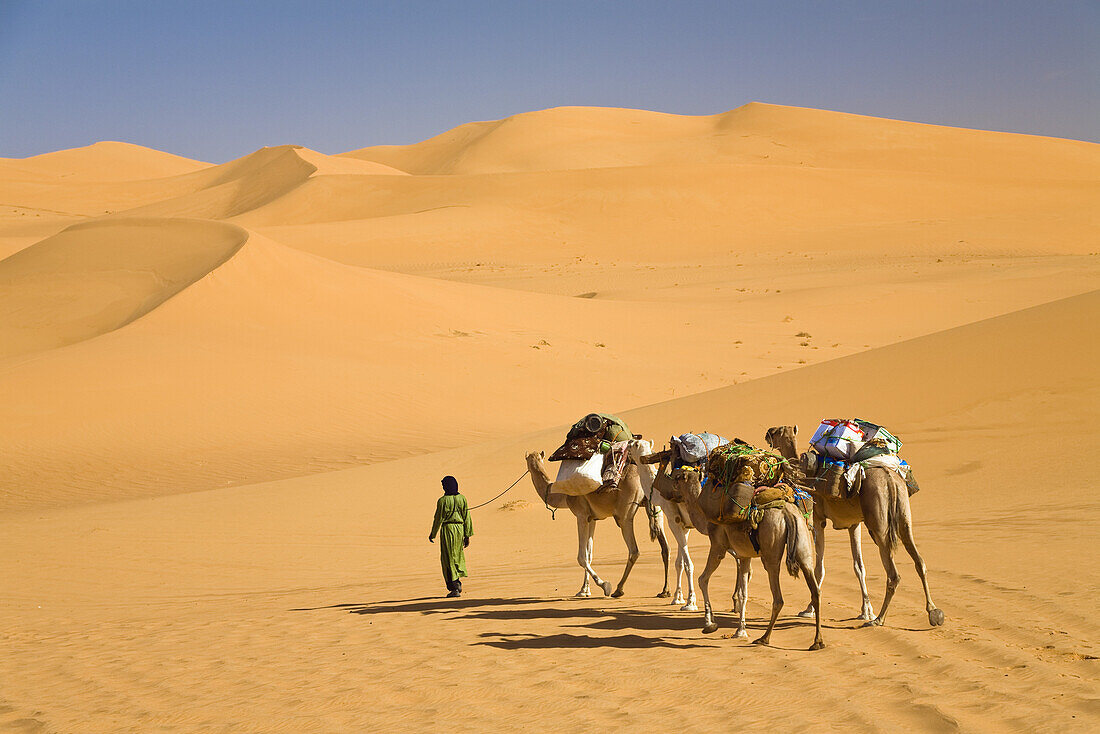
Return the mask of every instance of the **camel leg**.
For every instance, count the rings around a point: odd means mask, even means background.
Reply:
[[[747,605],[747,591],[749,579],[751,575],[751,558],[742,559],[737,558],[737,579],[735,596],[738,602],[738,627],[734,638],[748,638],[746,623]]]
[[[849,529],[853,566],[861,590],[861,612],[858,619],[869,621],[874,618],[874,613],[866,583],[865,570],[861,547],[861,534],[862,524],[858,524]]]
[[[587,597],[591,595],[588,583],[589,577],[604,590],[605,596],[611,593],[611,583],[600,579],[592,567],[591,562],[595,522],[590,520],[586,517],[578,517],[578,537],[579,541],[578,562],[585,572],[585,580],[581,590],[576,596]]]
[[[863,626],[882,626],[890,603],[900,582],[900,577],[893,556],[894,549],[884,540],[879,546],[880,555],[887,575],[887,582],[885,596],[877,616]]]
[[[591,555],[591,537],[588,533],[587,522],[580,517],[577,517],[578,527],[578,562],[582,569],[583,579],[581,588],[575,596],[583,598],[587,598],[591,596],[588,566],[590,565],[588,560]]]
[[[583,579],[581,588],[575,596],[581,598],[589,598],[591,595],[588,572],[582,569]]]
[[[816,564],[814,573],[819,589],[822,587],[825,574],[825,540],[826,518],[815,509],[814,518],[814,535]],[[799,617],[808,618],[816,614],[812,599],[808,606],[796,615]]]
[[[688,544],[689,531],[676,523],[669,523],[678,547],[677,560],[677,582],[676,595],[672,603],[681,605],[681,611],[696,611],[697,605],[693,576],[694,568],[690,555]],[[683,595],[682,580],[685,571],[688,594],[686,601]]]
[[[667,541],[667,537],[663,525],[663,519],[662,517],[658,530],[658,539],[660,546],[664,570],[664,583],[662,591],[657,596],[657,598],[668,598],[672,595],[669,590],[669,572],[670,550]]]
[[[809,650],[811,651],[823,649],[825,645],[822,635],[821,626],[820,586],[812,572],[811,559],[807,549],[798,553],[798,565],[806,581],[809,591],[812,605],[815,611],[815,624],[816,628],[815,639]]]
[[[772,607],[770,621],[764,634],[759,638],[753,641],[753,644],[766,645],[770,644],[770,636],[783,605],[783,600],[780,582],[780,567],[782,563],[783,549],[781,545],[777,553],[774,549],[765,556],[765,549],[761,549],[761,558],[768,574],[772,595]]]
[[[737,579],[733,596],[733,607],[731,611],[736,614],[741,615],[745,614],[745,609],[747,602],[747,595],[748,583],[751,578],[751,558],[742,558],[735,556],[737,564]]]
[[[705,613],[703,633],[714,633],[718,628],[718,624],[715,622],[709,596],[709,580],[721,563],[727,550],[724,542],[715,536],[721,530],[715,530],[710,536],[711,544],[706,565],[699,578],[699,587],[703,596]]]
[[[640,554],[639,549],[635,535],[633,517],[624,518],[620,528],[628,550],[628,556],[625,568],[622,576],[615,590],[611,595],[614,598],[621,598],[624,594],[624,586],[628,577]]]
[[[899,519],[901,539],[906,549],[914,561],[916,569],[922,583],[926,601],[926,608],[931,626],[939,626],[944,624],[945,616],[941,609],[937,608],[932,600],[926,576],[926,566],[916,547],[913,532],[911,517],[906,507],[902,512]]]
[[[588,531],[587,521],[578,516],[577,518],[578,526],[578,562],[582,569],[583,576],[581,590],[574,596],[583,598],[587,598],[591,596],[589,577],[589,569],[592,547],[592,537]]]

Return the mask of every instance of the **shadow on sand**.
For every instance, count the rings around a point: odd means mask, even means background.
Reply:
[[[492,633],[486,633],[479,636],[483,638],[492,638],[474,644],[510,650],[529,649],[573,648],[608,648],[631,649],[670,648],[687,649],[717,647],[717,645],[670,641],[660,638],[652,638],[631,634],[603,637],[563,633],[541,636],[531,634],[511,635]]]
[[[414,614],[425,615],[448,614],[454,619],[509,621],[556,620],[558,628],[627,633],[610,636],[601,636],[563,632],[551,635],[483,633],[480,641],[470,644],[496,647],[501,649],[600,648],[640,649],[660,647],[671,648],[694,648],[717,647],[728,640],[725,636],[736,630],[736,620],[732,614],[718,614],[722,629],[719,635],[698,643],[662,638],[659,633],[687,633],[701,629],[701,613],[686,614],[674,609],[603,608],[571,606],[572,598],[453,598],[425,597],[412,599],[340,604],[311,608],[298,608],[290,611],[340,610],[357,615]],[[795,618],[777,620],[776,632],[791,628],[812,627],[812,620]],[[751,638],[759,635],[766,627],[766,617],[747,622]],[[826,629],[850,629],[849,624],[822,624]],[[629,632],[658,633],[651,637]]]

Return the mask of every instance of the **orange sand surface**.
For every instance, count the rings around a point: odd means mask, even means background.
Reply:
[[[772,729],[1095,731],[1100,725],[1100,625],[1091,617],[1100,576],[1094,471],[1100,422],[1100,146],[1074,141],[939,127],[798,108],[754,104],[703,118],[604,108],[560,108],[465,125],[414,146],[374,146],[336,156],[280,145],[217,166],[119,142],[0,162],[0,731],[332,731],[513,728]],[[436,547],[426,542],[440,475],[455,474],[473,505],[494,496],[523,472],[525,451],[557,448],[567,423],[592,410],[615,412],[658,445],[674,433],[703,429],[760,443],[768,425],[799,423],[802,443],[821,417],[866,416],[899,434],[923,489],[912,499],[917,537],[946,626],[929,629],[919,584],[907,557],[886,628],[861,629],[845,533],[829,530],[823,604],[826,650],[810,653],[804,582],[784,577],[786,604],[769,649],[731,639],[732,561],[711,582],[724,630],[704,637],[701,616],[655,598],[664,578],[659,554],[638,520],[643,553],[621,599],[577,599],[576,524],[566,510],[552,520],[527,481],[475,514],[464,597],[442,599]],[[597,530],[594,565],[615,580],[626,552],[612,522]],[[765,625],[771,598],[758,563],[749,598],[750,633]],[[885,584],[874,544],[863,541],[875,608]],[[708,542],[693,532],[691,548],[699,572]]]

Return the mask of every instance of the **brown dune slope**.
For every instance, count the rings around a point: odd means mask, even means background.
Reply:
[[[460,730],[509,727],[697,726],[753,730],[800,729],[824,722],[847,729],[1014,731],[1050,724],[1067,731],[1092,731],[1100,715],[1092,590],[1100,580],[1094,552],[1097,503],[1082,491],[1092,474],[1089,446],[1098,429],[1095,332],[1080,329],[1100,318],[1100,293],[1095,292],[839,360],[626,413],[633,428],[659,436],[693,427],[754,439],[771,423],[857,414],[884,421],[907,442],[902,452],[917,466],[923,489],[914,499],[917,534],[947,626],[929,631],[912,567],[902,562],[902,584],[886,628],[866,630],[852,620],[858,599],[841,533],[831,532],[824,606],[827,649],[807,654],[812,628],[791,615],[806,599],[801,580],[783,579],[788,606],[769,650],[699,632],[700,617],[651,598],[661,583],[654,546],[646,542],[624,600],[568,598],[579,583],[571,519],[550,520],[525,482],[493,507],[478,511],[465,599],[440,600],[434,547],[423,541],[440,474],[455,473],[473,502],[489,498],[521,472],[523,449],[553,447],[564,429],[275,484],[0,517],[0,573],[13,581],[0,621],[8,643],[0,662],[7,718],[55,729],[160,728],[180,730],[228,725],[239,731],[330,730],[444,725]],[[602,527],[595,548],[597,568],[611,577],[623,559],[613,526]],[[759,631],[767,612],[767,592],[759,567],[750,588],[750,625]],[[872,546],[864,541],[876,608],[884,581]],[[727,566],[715,577],[714,594],[728,599],[733,571]],[[501,512],[499,505],[519,498],[530,501]],[[704,546],[696,537],[692,550],[700,563]]]
[[[134,219],[122,222],[115,220],[95,220],[74,226],[0,261],[0,358],[58,347],[100,335],[136,320],[205,275],[232,256],[246,239],[245,231],[233,225],[198,220]]]

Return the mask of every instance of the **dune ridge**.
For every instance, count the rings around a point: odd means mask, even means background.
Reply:
[[[1090,494],[1100,412],[1096,328],[1100,315],[1100,145],[957,129],[753,103],[719,115],[695,117],[602,108],[558,108],[462,126],[412,146],[376,146],[333,157],[293,145],[268,147],[215,166],[119,143],[0,162],[0,570],[6,600],[0,607],[0,729],[28,731],[301,731],[685,728],[785,731],[827,726],[872,731],[1095,731],[1100,718],[1094,593],[1098,504]],[[673,433],[705,429],[759,443],[768,425],[798,423],[803,441],[821,417],[867,417],[899,434],[923,489],[913,499],[917,537],[946,626],[930,629],[911,564],[901,556],[902,583],[885,628],[861,629],[845,533],[829,531],[823,609],[827,649],[810,654],[802,580],[787,578],[775,647],[757,648],[727,637],[733,571],[728,560],[712,582],[723,632],[702,636],[700,616],[655,597],[665,574],[639,512],[641,557],[621,599],[578,599],[576,522],[567,511],[547,512],[523,475],[525,451],[556,448],[569,422],[592,410],[617,412],[659,446]],[[512,492],[476,510],[464,598],[442,600],[436,547],[425,542],[440,477],[452,473],[475,506],[519,480]],[[617,527],[599,522],[593,564],[614,581],[626,555]],[[771,601],[758,564],[748,601],[750,635],[763,627]],[[869,586],[878,609],[885,581],[871,541],[863,539]],[[707,543],[691,534],[697,576]]]
[[[496,121],[468,123],[422,142],[409,145],[374,146],[340,154],[346,157],[377,161],[419,175],[476,174],[609,167],[675,165],[705,162],[837,168],[884,169],[1006,177],[1049,171],[1049,176],[1095,180],[1098,155],[1095,144],[1063,139],[947,127],[836,112],[753,102],[716,115],[688,116],[618,108],[562,107],[524,113]]]

